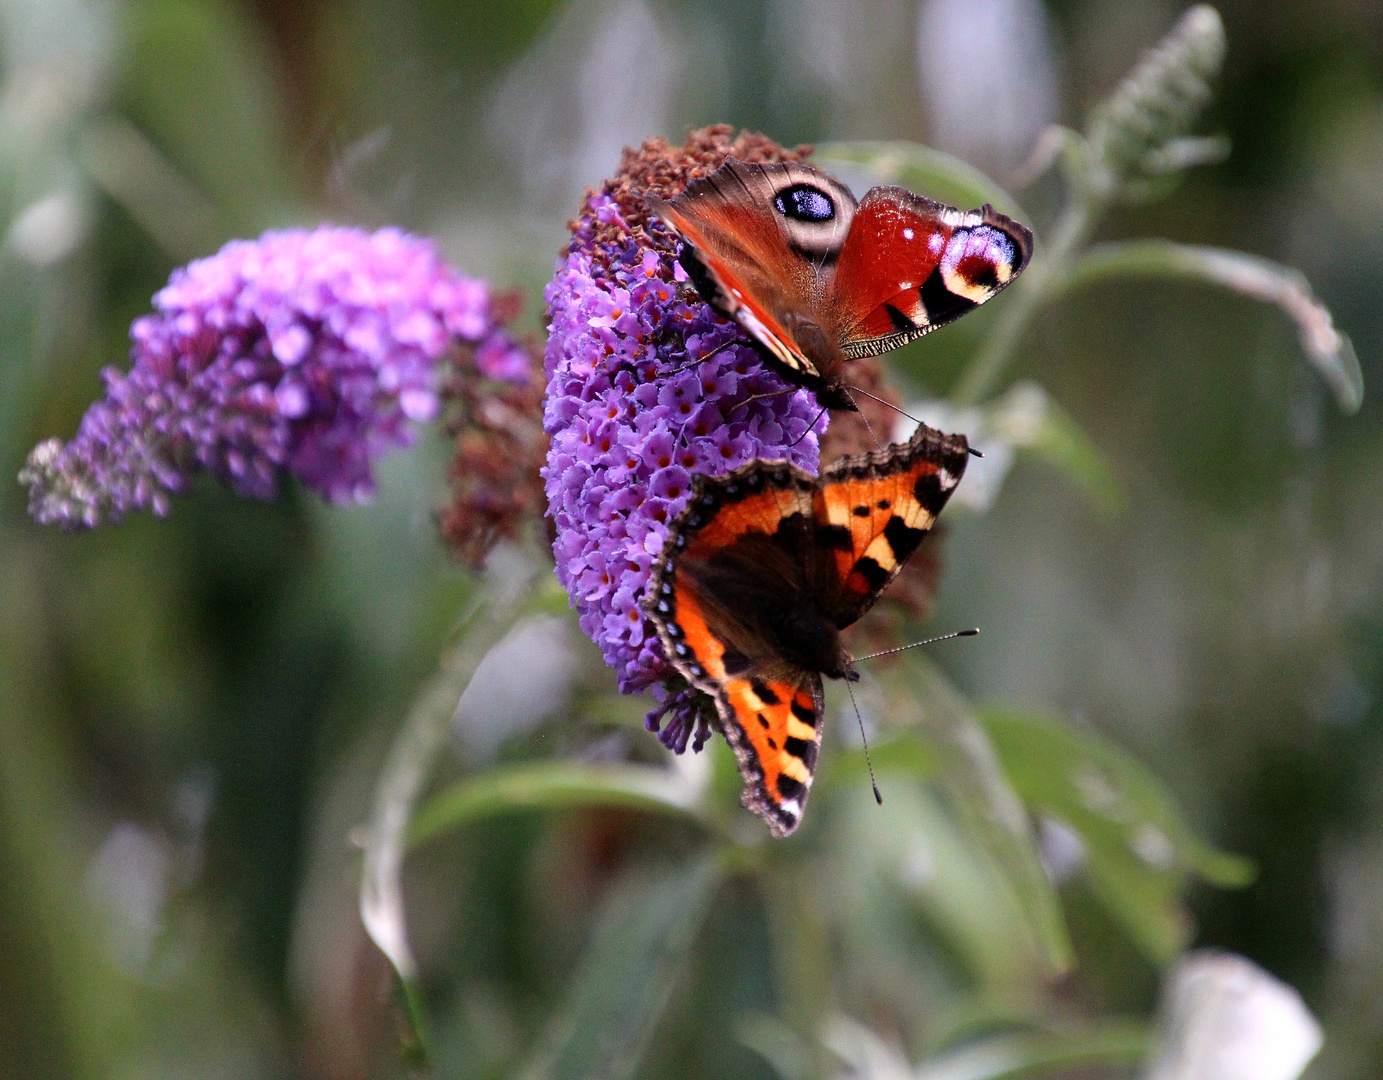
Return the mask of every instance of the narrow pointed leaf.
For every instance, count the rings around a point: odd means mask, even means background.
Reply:
[[[525,1080],[622,1080],[636,1075],[645,1051],[687,967],[694,944],[723,872],[720,858],[711,856],[660,877],[628,880],[607,898],[564,1004],[550,1022],[536,1053],[519,1075]]]
[[[421,844],[473,821],[502,814],[536,810],[604,806],[675,816],[703,823],[696,811],[701,801],[701,788],[672,770],[636,765],[599,765],[562,761],[550,761],[494,770],[463,780],[440,792],[421,807],[411,823],[408,837],[410,846]]]
[[[941,787],[985,845],[1024,916],[1036,953],[1050,975],[1059,975],[1071,969],[1073,954],[1059,899],[1041,861],[1032,827],[1023,805],[1010,783],[975,712],[935,665],[915,654],[902,654],[895,664],[877,674],[886,699],[886,714],[897,723],[911,724],[935,746],[941,763]]]
[[[915,1080],[1011,1080],[1055,1074],[1062,1070],[1088,1069],[1099,1066],[1133,1065],[1143,1060],[1151,1044],[1151,1036],[1144,1026],[1132,1023],[1109,1022],[1088,1028],[1067,1032],[1026,1032],[995,1035],[923,1062],[913,1073]]]
[[[1095,282],[1121,276],[1171,277],[1208,282],[1279,308],[1295,323],[1302,352],[1328,385],[1342,411],[1350,415],[1360,408],[1364,390],[1362,372],[1351,340],[1334,326],[1330,310],[1317,298],[1301,272],[1266,259],[1231,250],[1183,244],[1159,239],[1099,245],[1089,249],[1054,282],[1052,296]]]
[[[1051,717],[1012,710],[988,710],[981,716],[1007,774],[1028,805],[1075,831],[1083,844],[1085,866],[1092,888],[1137,944],[1153,961],[1167,961],[1186,945],[1190,925],[1180,902],[1187,877],[1193,874],[1222,887],[1240,887],[1252,879],[1253,871],[1247,860],[1220,852],[1194,835],[1168,791],[1148,770],[1104,739]]]

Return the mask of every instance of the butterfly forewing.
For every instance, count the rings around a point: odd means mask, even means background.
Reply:
[[[649,198],[649,206],[686,241],[681,261],[704,299],[735,320],[791,375],[810,382],[823,374],[798,341],[795,326],[799,318],[821,309],[838,253],[850,229],[856,202],[847,188],[811,167],[795,163],[748,164],[732,158],[710,175],[697,179],[671,201]]]
[[[877,600],[921,542],[962,477],[970,455],[964,435],[948,436],[922,425],[908,443],[891,446],[884,451],[843,458],[821,471],[813,512],[827,527],[848,531],[849,542],[833,548],[833,581],[815,586],[823,591],[832,585],[836,590],[832,614],[838,628],[846,628],[862,616]]]

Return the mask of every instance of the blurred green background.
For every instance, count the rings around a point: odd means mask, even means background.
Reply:
[[[611,173],[623,145],[722,120],[794,142],[893,138],[930,143],[968,160],[1017,192],[1041,233],[1059,198],[1050,176],[1024,186],[1023,164],[1048,122],[1075,126],[1177,18],[1176,5],[1128,0],[992,0],[972,7],[945,0],[666,0],[350,0],[5,0],[0,6],[0,475],[14,476],[39,439],[73,434],[105,364],[125,362],[128,326],[174,267],[231,239],[294,223],[398,224],[436,238],[459,267],[525,293],[524,329],[539,330],[542,289],[583,189]],[[476,587],[443,553],[430,514],[444,495],[448,441],[436,431],[381,465],[379,498],[369,507],[328,509],[289,484],[276,504],[245,503],[205,480],[163,522],[144,516],[82,536],[30,524],[17,483],[0,500],[0,1075],[10,1078],[395,1076],[407,1035],[385,963],[359,926],[357,828],[387,745]],[[981,625],[984,636],[933,655],[969,700],[1067,717],[1075,731],[1106,736],[1162,778],[1198,834],[1257,865],[1248,888],[1192,887],[1182,938],[1239,951],[1298,988],[1328,1033],[1311,1078],[1383,1074],[1383,413],[1375,397],[1346,417],[1298,353],[1294,327],[1272,308],[1189,284],[1120,281],[1075,292],[1025,333],[1009,377],[1036,380],[1098,447],[1122,492],[1123,511],[1106,514],[1060,472],[1021,455],[987,513],[954,514],[934,628]],[[860,927],[822,950],[861,980],[798,970],[802,987],[920,1058],[964,1032],[995,1030],[1013,1017],[1144,1017],[1155,999],[1158,962],[1077,873],[1059,889],[1079,966],[1062,979],[1036,976],[1011,939],[1013,915],[979,904],[987,878],[887,918],[870,914],[864,857],[897,839],[855,775],[853,792],[820,800],[821,829],[766,892],[731,867],[712,889],[684,886],[707,907],[640,1076],[770,1077],[792,1070],[764,1049],[824,1006],[784,999],[773,908],[822,893],[841,903],[820,925]],[[1101,238],[1153,236],[1241,249],[1299,267],[1355,343],[1368,387],[1383,386],[1383,3],[1301,0],[1272,6],[1229,0],[1226,66],[1198,131],[1229,135],[1234,152],[1163,200],[1109,214]],[[662,857],[698,873],[689,829],[628,810],[494,815],[420,851],[407,877],[410,929],[423,968],[438,1076],[513,1076],[551,1030],[584,952],[626,905],[670,903],[637,874]],[[632,707],[600,724],[560,717],[458,737],[452,777],[510,757],[656,757]],[[1005,300],[904,353],[915,396],[946,394]],[[927,786],[893,786],[887,804],[930,837],[932,856],[963,868],[969,843]],[[612,683],[567,636],[549,647],[586,665],[585,696],[607,704]]]

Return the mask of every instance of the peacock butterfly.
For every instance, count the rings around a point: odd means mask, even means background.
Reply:
[[[965,212],[891,185],[872,188],[858,203],[845,185],[803,163],[747,163],[731,158],[712,173],[694,180],[674,199],[648,198],[649,208],[682,238],[679,260],[702,299],[740,324],[770,363],[789,380],[812,389],[823,407],[855,410],[842,374],[845,360],[887,352],[968,312],[1008,285],[1027,266],[1033,247],[1029,229],[989,207]]]

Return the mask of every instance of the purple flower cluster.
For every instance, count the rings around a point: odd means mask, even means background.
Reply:
[[[685,289],[671,239],[656,226],[653,235],[623,226],[618,205],[605,194],[590,197],[566,258],[546,292],[551,332],[547,343],[545,425],[552,441],[544,474],[549,511],[556,524],[555,569],[580,613],[580,624],[618,674],[622,691],[633,692],[674,678],[655,633],[638,604],[654,563],[662,554],[669,527],[686,503],[693,473],[722,474],[754,458],[785,459],[815,472],[818,456],[818,409],[810,392],[793,389],[763,363],[735,326]],[[670,707],[675,716],[663,739],[675,749],[684,749],[694,721],[692,697],[682,692],[649,717],[652,730]]]
[[[245,496],[271,497],[283,468],[332,501],[363,500],[373,491],[371,463],[390,447],[410,441],[409,422],[432,419],[439,409],[435,367],[457,340],[473,345],[476,367],[490,378],[521,381],[528,377],[529,357],[493,319],[487,284],[461,276],[444,261],[432,243],[389,228],[371,234],[356,228],[324,228],[267,233],[258,240],[229,242],[220,252],[177,271],[154,299],[155,312],[132,324],[132,370],[105,369],[106,398],[90,407],[73,441],[48,440],[33,451],[19,479],[30,486],[30,513],[40,522],[87,528],[142,508],[167,514],[169,494],[183,491],[197,471],[208,468]]]

